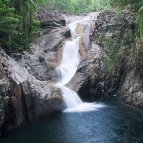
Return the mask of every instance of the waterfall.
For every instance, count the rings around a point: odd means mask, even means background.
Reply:
[[[56,86],[60,88],[62,92],[62,96],[63,96],[66,107],[65,112],[77,112],[90,111],[95,110],[98,108],[104,106],[100,104],[90,103],[86,103],[81,100],[76,92],[70,89],[65,86],[72,78],[76,72],[78,66],[80,62],[80,56],[78,51],[79,49],[79,42],[80,36],[75,39],[71,41],[67,41],[63,47],[63,55],[61,63],[59,67],[57,67],[57,69],[59,76],[61,79],[62,80],[55,85]],[[77,22],[75,23],[71,23],[69,27],[70,27],[71,31],[73,31],[73,34],[75,34],[75,25]]]
[[[62,85],[64,85],[68,83],[74,75],[76,73],[77,67],[78,66],[80,61],[80,57],[78,52],[79,40],[80,37],[77,38],[72,41],[67,41],[63,47],[63,55],[62,59],[61,64],[57,69],[61,75],[62,80],[61,81],[59,84]]]

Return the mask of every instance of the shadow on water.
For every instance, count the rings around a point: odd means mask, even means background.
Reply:
[[[8,133],[1,138],[0,139],[0,143],[143,143],[143,111],[140,109],[126,105],[122,103],[115,99],[109,99],[111,100],[98,101],[97,103],[106,105],[106,108],[101,108],[95,111],[88,112],[74,113],[68,113],[60,112],[51,116],[48,118],[29,125],[21,129],[14,130]]]

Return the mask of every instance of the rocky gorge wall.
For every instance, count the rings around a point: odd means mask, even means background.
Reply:
[[[113,10],[108,10],[100,13],[95,24],[96,27],[92,38],[92,41],[98,45],[102,48],[105,54],[101,61],[102,61],[103,72],[101,73],[103,77],[104,78],[100,78],[97,84],[100,83],[99,87],[95,88],[96,92],[97,91],[99,90],[101,94],[105,95],[106,96],[111,96],[116,93],[122,83],[123,82],[126,75],[126,69],[127,57],[128,57],[131,50],[134,45],[135,26],[134,24],[135,20],[134,15],[131,15],[131,13],[125,10],[124,10],[119,13],[117,13]],[[100,91],[100,89],[101,87],[103,92]]]
[[[114,10],[106,10],[108,11],[103,11],[98,14],[94,24],[90,30],[90,35],[89,46],[88,50],[84,49],[85,53],[84,56],[81,56],[81,61],[79,65],[78,69],[75,75],[69,84],[75,86],[71,87],[80,94],[79,95],[83,98],[111,97],[116,94],[123,82],[127,72],[126,73],[127,65],[128,61],[127,60],[131,50],[134,46],[135,24],[135,20],[134,16],[129,12],[125,10],[117,14]],[[82,29],[82,25],[79,25],[76,30]],[[85,42],[80,42],[80,50],[83,44]]]
[[[122,10],[122,11],[118,13],[113,10],[108,10],[100,13],[95,24],[95,30],[92,39],[93,43],[94,42],[101,47],[104,51],[106,56],[102,58],[103,68],[104,66],[103,77],[98,82],[102,83],[102,88],[104,92],[101,93],[104,95],[108,95],[112,96],[113,94],[117,94],[117,96],[121,97],[126,103],[137,106],[142,107],[143,107],[143,92],[142,94],[143,86],[143,81],[142,77],[143,73],[142,66],[142,58],[143,60],[142,53],[142,43],[136,38],[135,34],[137,30],[137,27],[135,19],[135,15],[127,10]],[[98,83],[94,83],[95,89],[97,92],[96,87]],[[98,87],[99,90],[101,90],[101,85],[100,88]]]
[[[90,39],[89,46],[88,50],[81,50],[85,42],[81,41],[80,46],[80,51],[86,51],[82,53],[81,60],[77,71],[73,79],[69,82],[69,86],[77,92],[83,98],[111,97],[114,95],[119,97],[123,99],[126,103],[137,106],[143,107],[142,80],[143,71],[142,66],[143,68],[142,55],[142,44],[137,40],[135,35],[137,28],[135,19],[135,15],[127,10],[123,10],[117,13],[115,10],[107,10],[99,13],[95,22],[95,28],[93,25],[90,31]],[[82,31],[84,25],[78,25],[77,32]]]
[[[126,10],[117,13],[113,10],[109,10],[98,13],[91,13],[92,20],[87,23],[77,23],[75,31],[77,35],[80,35],[79,49],[80,57],[80,63],[76,73],[70,82],[66,86],[78,92],[79,96],[84,98],[110,97],[116,94],[122,98],[126,102],[138,106],[143,107],[142,78],[143,73],[142,56],[142,45],[135,40],[136,27],[134,15]],[[34,43],[33,43],[29,49],[19,53],[5,53],[5,51],[0,48],[0,127],[3,132],[14,129],[31,122],[31,121],[36,120],[53,112],[64,109],[63,98],[60,89],[53,86],[59,79],[56,68],[60,63],[62,56],[62,47],[66,41],[71,39],[72,32],[60,22],[60,15],[57,11],[51,12],[46,11],[48,10],[40,9],[38,15],[41,21],[41,26],[51,28],[51,32],[42,36]],[[72,16],[67,16],[65,21],[69,24],[72,20]],[[73,20],[78,19],[82,20],[84,16],[74,16]]]

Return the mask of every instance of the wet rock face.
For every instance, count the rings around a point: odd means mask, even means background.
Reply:
[[[137,44],[133,47],[132,48],[130,54],[127,58],[126,70],[126,74],[125,79],[118,92],[124,101],[129,104],[140,107],[143,107],[143,77],[142,79],[143,71],[143,61],[142,63],[143,56],[142,43],[135,43]]]
[[[1,127],[2,125],[5,121],[5,102],[6,104],[9,98],[8,96],[9,92],[10,84],[8,80],[7,79],[6,73],[7,75],[8,73],[6,60],[8,59],[4,56],[6,55],[1,51],[0,52],[0,135],[1,133]]]
[[[8,131],[38,119],[42,117],[42,116],[46,116],[55,111],[61,110],[64,108],[63,101],[60,90],[53,86],[52,82],[48,81],[41,81],[37,79],[31,74],[29,73],[27,69],[23,67],[17,62],[10,57],[1,49],[0,50],[0,74],[1,72],[0,81],[0,127],[2,124],[2,132]],[[41,62],[43,62],[43,58],[40,58]]]
[[[5,120],[5,110],[4,105],[5,107],[4,102],[4,98],[3,100],[4,96],[1,88],[0,91],[1,89],[0,94],[0,137],[1,135],[1,127]]]
[[[117,14],[113,11],[104,11],[99,14],[95,23],[95,30],[94,34],[92,38],[92,41],[99,45],[103,50],[106,55],[102,60],[103,66],[104,68],[101,70],[105,72],[99,72],[101,76],[97,76],[100,78],[95,82],[94,94],[100,94],[100,92],[104,95],[109,94],[107,95],[115,94],[120,95],[120,96],[125,102],[136,106],[143,107],[143,89],[142,91],[143,86],[142,81],[143,81],[142,76],[143,75],[142,64],[143,55],[142,48],[142,43],[136,43],[136,41],[134,41],[135,37],[136,28],[134,15],[125,10],[124,10]]]
[[[102,59],[100,65],[100,70],[98,78],[95,83],[93,91],[94,91],[94,93],[98,95],[111,96],[116,93],[120,85],[123,81],[125,77],[125,75],[126,57],[129,55],[132,45],[134,45],[134,39],[133,41],[135,29],[133,28],[135,24],[134,25],[135,20],[134,16],[129,13],[128,11],[124,10],[119,13],[118,14],[111,10],[107,10],[102,12],[98,15],[97,20],[95,23],[95,29],[94,33],[92,37],[92,41],[101,47],[105,54],[105,55]]]
[[[130,12],[123,10],[118,16],[114,16],[114,12],[103,12],[103,14],[99,15],[100,18],[99,19],[96,24],[97,30],[94,32],[98,34],[96,35],[95,33],[96,43],[97,43],[103,47],[109,57],[113,56],[113,52],[116,57],[113,61],[115,62],[113,70],[114,70],[113,75],[112,73],[113,76],[109,78],[110,80],[114,78],[115,80],[113,88],[116,86],[117,95],[121,95],[119,96],[127,103],[136,106],[143,107],[143,99],[142,94],[143,84],[142,74],[143,76],[142,63],[143,56],[142,47],[142,43],[137,42],[133,39],[135,39],[135,35],[136,29],[135,20],[134,16],[129,13]],[[117,47],[117,52],[113,50]],[[109,19],[109,15],[113,16]],[[104,22],[103,23],[100,21],[104,20]],[[106,65],[107,69],[108,65]]]
[[[19,127],[26,124],[38,119],[44,116],[46,116],[55,111],[61,110],[64,108],[60,90],[55,88],[56,87],[48,87],[49,93],[45,95],[42,97],[41,93],[37,91],[31,87],[30,83],[26,82],[24,82],[20,85],[18,85],[13,81],[11,84],[10,97],[8,103],[5,110],[9,113],[5,115],[5,121],[3,127],[3,131],[11,130],[15,128]]]
[[[104,54],[102,48],[97,45],[92,45],[92,46],[89,51],[88,51],[84,57],[82,57],[76,73],[75,75],[69,83],[68,86],[73,89],[83,98],[91,98],[92,96],[92,87],[94,84],[97,77],[98,79],[101,70],[100,67],[100,65],[101,59]]]

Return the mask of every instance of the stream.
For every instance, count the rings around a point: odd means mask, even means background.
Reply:
[[[140,108],[131,107],[120,102],[114,97],[113,99],[109,100],[102,101],[98,101],[97,104],[104,104],[106,107],[93,111],[87,112],[79,112],[81,113],[76,112],[72,113],[66,112],[61,112],[54,114],[47,118],[22,128],[23,129],[17,129],[6,134],[0,139],[0,143],[143,143],[143,112]]]

